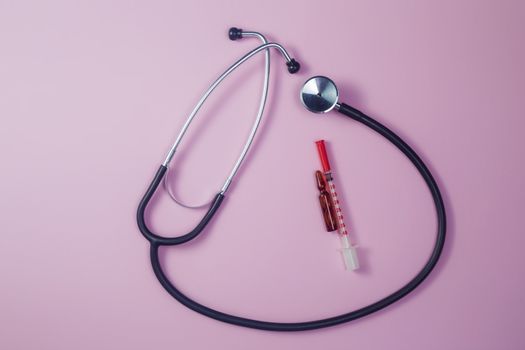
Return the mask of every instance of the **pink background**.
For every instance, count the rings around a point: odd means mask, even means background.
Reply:
[[[517,1],[331,1],[311,2],[256,1],[198,2],[138,1],[0,1],[0,227],[0,349],[323,349],[468,349],[524,349],[525,295],[523,210],[525,201],[523,151],[525,147],[523,109],[525,86],[524,2]],[[162,249],[163,264],[176,285],[200,302],[242,316],[279,321],[298,321],[335,315],[368,304],[400,287],[422,267],[434,243],[435,217],[429,193],[413,167],[394,147],[367,129],[334,113],[320,118],[304,110],[297,97],[302,83],[311,75],[324,74],[337,81],[344,101],[364,110],[399,133],[423,156],[440,184],[448,209],[449,229],[443,257],[429,279],[409,297],[383,311],[350,324],[306,333],[282,334],[240,328],[208,319],[183,307],[165,292],[151,272],[147,243],[136,228],[135,207],[184,120],[207,85],[233,61],[258,44],[254,39],[230,43],[225,34],[231,25],[262,32],[284,45],[305,67],[297,76],[289,76],[280,57],[273,52],[270,101],[257,141],[214,222],[199,239],[184,246]],[[254,117],[262,78],[262,55],[247,64],[212,96],[175,158],[174,190],[187,202],[207,200],[218,190],[238,153]],[[357,274],[343,271],[336,235],[324,233],[312,172],[320,167],[313,142],[320,137],[328,140],[345,209],[364,266]],[[165,234],[184,233],[202,213],[181,209],[162,194],[148,217],[154,229]]]

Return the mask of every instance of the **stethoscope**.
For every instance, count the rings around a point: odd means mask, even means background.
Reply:
[[[137,212],[137,220],[140,231],[150,243],[150,259],[156,277],[169,294],[188,308],[214,319],[239,326],[272,331],[297,331],[317,329],[336,325],[360,318],[380,310],[399,300],[414,290],[430,273],[438,261],[444,245],[446,230],[446,218],[444,204],[438,186],[429,170],[414,150],[392,131],[380,123],[356,109],[338,101],[339,93],[333,81],[323,76],[315,76],[306,81],[301,91],[300,98],[304,106],[311,112],[322,114],[334,110],[369,127],[387,139],[406,155],[422,176],[430,191],[435,205],[438,220],[437,235],[431,255],[419,273],[401,288],[387,296],[369,305],[347,313],[324,319],[301,322],[288,323],[254,320],[233,315],[212,309],[195,301],[176,288],[166,276],[159,261],[159,247],[183,244],[197,237],[204,229],[213,217],[222,203],[226,193],[248,152],[260,124],[266,103],[269,84],[270,59],[269,48],[277,49],[285,59],[288,71],[293,74],[300,70],[300,64],[291,57],[282,45],[275,43],[269,43],[263,35],[257,32],[244,31],[232,27],[229,32],[229,39],[235,40],[247,37],[255,37],[261,40],[263,44],[250,51],[232,65],[211,84],[188,117],[162,164],[159,168],[140,203]],[[265,55],[265,74],[258,112],[250,133],[240,155],[220,190],[208,205],[208,209],[203,217],[193,230],[183,235],[175,237],[164,237],[151,232],[145,222],[145,211],[147,206],[160,184],[167,175],[169,165],[188,128],[199,110],[214,89],[235,69],[255,55],[264,51]],[[168,192],[177,202],[181,203],[173,194],[165,182]],[[204,205],[189,205],[182,203],[186,207],[200,207]]]

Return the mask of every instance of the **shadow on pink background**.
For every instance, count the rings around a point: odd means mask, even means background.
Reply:
[[[468,349],[523,349],[523,295],[525,291],[522,250],[525,243],[521,218],[524,207],[523,120],[522,103],[525,86],[524,5],[517,1],[287,2],[127,2],[7,1],[0,3],[0,155],[2,170],[0,185],[0,294],[0,349],[172,349],[348,349]],[[319,117],[305,111],[297,97],[304,80],[319,73],[335,79],[343,100],[370,114],[402,136],[423,157],[441,187],[447,208],[449,230],[443,257],[432,274],[414,293],[386,309],[350,324],[309,332],[285,334],[244,329],[208,319],[183,307],[169,296],[154,277],[149,261],[148,246],[135,225],[136,206],[192,107],[212,80],[258,42],[254,39],[232,42],[225,35],[230,25],[261,32],[284,45],[304,66],[300,74],[290,77],[280,56],[273,51],[269,101],[257,139],[214,221],[199,238],[183,246],[161,249],[162,266],[178,288],[203,304],[237,315],[271,321],[293,322],[328,317],[362,307],[394,291],[414,276],[426,261],[434,243],[436,222],[431,197],[415,169],[392,145],[368,129],[334,113]],[[216,194],[238,155],[257,112],[263,61],[262,54],[233,74],[204,107],[174,159],[172,187],[184,201],[199,203]],[[327,139],[340,195],[364,267],[358,273],[344,272],[336,236],[324,232],[313,174],[320,167],[313,140]],[[204,213],[174,205],[165,193],[159,193],[147,215],[153,230],[171,236],[188,232]]]

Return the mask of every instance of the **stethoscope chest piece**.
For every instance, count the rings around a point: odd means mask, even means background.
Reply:
[[[334,82],[330,79],[324,76],[315,76],[306,81],[301,91],[300,97],[303,104],[309,111],[316,113],[326,113],[332,110],[338,104],[338,90]]]

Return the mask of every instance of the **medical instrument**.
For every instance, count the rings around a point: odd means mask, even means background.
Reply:
[[[251,319],[230,314],[210,308],[192,299],[182,292],[169,280],[164,272],[159,259],[159,247],[183,244],[197,237],[204,229],[213,217],[222,203],[227,190],[245,156],[249,146],[244,148],[238,161],[223,186],[212,201],[206,213],[194,229],[187,233],[176,237],[165,237],[154,233],[148,228],[145,218],[146,208],[164,177],[171,160],[185,132],[196,112],[190,116],[162,164],[157,171],[138,206],[137,213],[137,221],[140,231],[150,243],[150,260],[156,277],[168,293],[185,306],[204,315],[220,321],[240,326],[271,331],[300,331],[317,329],[336,325],[358,319],[380,310],[399,300],[414,290],[430,273],[436,265],[443,249],[446,233],[446,218],[444,204],[438,186],[427,167],[413,149],[392,131],[380,123],[354,108],[338,101],[338,89],[331,80],[322,76],[317,76],[306,81],[300,95],[302,103],[310,111],[322,114],[334,109],[340,113],[367,126],[387,139],[407,156],[423,178],[431,193],[437,215],[437,236],[431,255],[420,271],[402,287],[377,301],[363,307],[335,316],[317,320],[284,323]],[[284,47],[276,43],[268,43],[262,34],[255,32],[245,32],[240,29],[232,28],[229,33],[230,40],[236,40],[247,36],[258,37],[264,43],[248,52],[225,71],[211,86],[209,93],[228,75],[240,65],[258,53],[263,52],[267,53],[270,48],[276,49],[285,58],[289,73],[296,73],[301,66],[290,57]],[[262,100],[266,101],[267,88],[263,88],[259,111],[265,108]],[[206,94],[195,107],[197,111],[205,100]],[[263,86],[267,86],[268,81],[266,77]],[[265,67],[269,64],[267,59]],[[250,137],[247,144],[251,142]]]
[[[337,224],[335,211],[332,202],[329,192],[326,189],[327,185],[325,180],[324,175],[321,171],[317,170],[315,173],[315,177],[317,186],[320,192],[319,196],[319,200],[325,224],[326,229],[329,233],[337,230]]]
[[[341,245],[341,253],[346,270],[355,270],[359,268],[359,263],[356,249],[357,248],[350,243],[349,234],[342,212],[341,205],[335,186],[333,175],[326,149],[324,140],[319,140],[315,142],[321,162],[324,174],[325,180],[329,188],[330,199],[335,212],[337,227]]]

